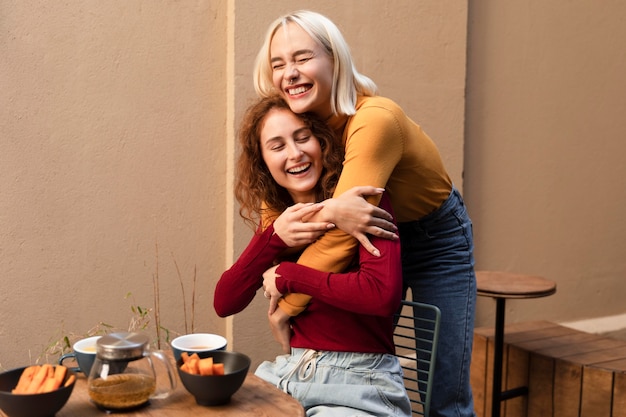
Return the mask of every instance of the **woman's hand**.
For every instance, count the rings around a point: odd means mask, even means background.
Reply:
[[[299,203],[286,209],[274,222],[274,231],[289,247],[293,247],[310,244],[327,231],[335,227],[334,224],[326,221],[316,222],[306,222],[324,207],[322,203],[312,204],[307,204]]]
[[[263,275],[263,284],[264,296],[269,299],[270,303],[268,311],[268,317],[270,328],[275,339],[281,346],[282,351],[285,353],[290,353],[290,347],[291,327],[289,323],[289,315],[279,308],[277,308],[277,304],[282,295],[278,290],[276,286],[276,271],[278,264],[266,271]]]
[[[269,299],[270,304],[268,314],[272,315],[277,308],[278,302],[283,295],[283,294],[279,292],[276,286],[276,277],[280,276],[275,272],[279,265],[275,265],[263,273],[263,284],[264,296]]]
[[[337,197],[327,200],[323,203],[325,208],[323,215],[326,219],[331,219],[338,228],[356,238],[368,252],[375,256],[380,256],[378,249],[372,245],[366,234],[393,240],[398,239],[397,228],[393,222],[393,217],[386,211],[366,201],[364,197],[382,194],[385,189],[368,186],[356,186]]]
[[[277,342],[281,345],[281,349],[283,353],[289,353],[290,349],[291,327],[289,323],[290,316],[278,307],[272,315],[268,314],[269,322],[273,336]]]

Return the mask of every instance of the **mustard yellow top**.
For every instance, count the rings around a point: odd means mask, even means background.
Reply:
[[[352,116],[334,116],[328,121],[345,146],[345,157],[343,171],[333,196],[338,196],[353,187],[366,185],[385,188],[390,197],[395,216],[399,223],[416,220],[436,210],[448,197],[452,188],[452,182],[444,166],[439,152],[435,144],[418,125],[410,119],[396,103],[384,97],[361,97],[357,99],[356,114]],[[306,249],[299,258],[298,263],[321,271],[338,272],[345,270],[357,252],[358,240],[338,229],[328,232]],[[293,317],[304,310],[311,297],[303,294],[288,294],[278,303],[281,309]],[[367,200],[374,204],[379,204],[379,196]]]

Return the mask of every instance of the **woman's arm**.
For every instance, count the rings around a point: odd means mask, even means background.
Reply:
[[[323,209],[324,205],[320,203],[299,203],[287,208],[273,223],[275,232],[290,247],[297,247],[310,244],[329,230],[335,228],[334,224],[327,221],[313,219],[319,211]]]
[[[383,108],[375,107],[356,110],[357,114],[348,122],[346,135],[344,167],[334,196],[339,196],[353,187],[367,185],[378,188],[384,188],[393,170],[401,157],[403,148],[403,139],[399,124],[393,113]],[[324,235],[314,243],[308,246],[297,263],[322,271],[333,272],[342,272],[357,251],[357,240],[341,230],[332,230]],[[300,294],[287,294],[279,303],[280,309],[292,316],[299,314],[306,306],[311,297]],[[378,206],[380,195],[366,198],[368,202]]]
[[[324,201],[324,209],[311,220],[320,221],[316,217],[321,217],[334,224],[340,229],[358,240],[365,249],[375,256],[379,256],[379,251],[371,242],[368,235],[391,239],[398,239],[397,228],[393,222],[393,218],[387,211],[366,201],[366,197],[371,196],[377,196],[383,193],[385,189],[368,186],[358,186],[352,188],[341,195]]]
[[[311,217],[323,207],[319,204],[296,204],[283,212],[268,227],[265,231],[261,231],[261,226],[257,231],[242,254],[232,267],[223,273],[216,286],[214,298],[214,307],[218,315],[223,317],[240,312],[251,302],[261,285],[263,272],[272,266],[277,257],[289,248],[297,247],[309,244],[334,225],[330,225],[326,222],[311,222],[305,223],[301,222],[302,217]]]
[[[295,292],[307,294],[318,300],[336,307],[362,314],[387,316],[395,312],[401,297],[402,285],[402,277],[399,241],[372,237],[372,239],[381,250],[380,256],[374,256],[362,247],[359,251],[359,264],[357,270],[343,273],[324,272],[291,262],[283,262],[276,268],[272,268],[274,275],[265,273],[264,288],[276,288],[280,293]],[[381,204],[390,211],[388,199],[384,198]]]
[[[273,224],[264,231],[256,233],[253,237],[244,251],[232,267],[223,273],[215,288],[214,299],[214,307],[217,314],[222,318],[242,311],[253,299],[257,291],[262,285],[262,273],[272,266],[276,257],[288,247],[274,231]]]

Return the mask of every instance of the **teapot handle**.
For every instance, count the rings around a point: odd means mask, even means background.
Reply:
[[[169,380],[169,387],[161,392],[160,393],[158,389],[151,398],[156,399],[162,399],[167,397],[176,389],[177,383],[176,374],[174,368],[169,360],[165,355],[163,351],[157,350],[151,350],[148,355],[157,359],[162,362],[165,367],[167,371],[167,375]],[[157,382],[158,384],[158,377]]]

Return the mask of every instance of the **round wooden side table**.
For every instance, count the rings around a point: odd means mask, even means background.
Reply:
[[[519,387],[502,392],[502,368],[505,318],[505,305],[506,299],[522,299],[537,298],[549,296],[556,292],[556,283],[542,277],[501,271],[476,271],[477,287],[477,295],[491,297],[496,300],[496,313],[494,355],[494,367],[492,397],[492,417],[500,417],[500,406],[502,401],[528,394],[528,387]]]

